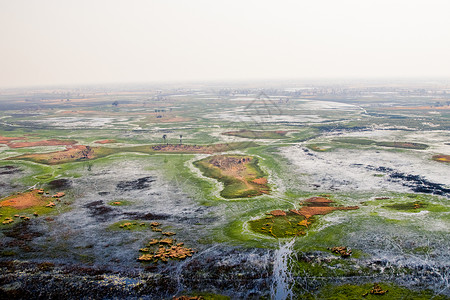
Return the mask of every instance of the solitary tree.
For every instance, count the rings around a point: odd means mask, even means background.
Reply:
[[[182,143],[182,137],[184,136],[180,135],[180,146]]]
[[[117,107],[119,104],[119,102],[117,100],[113,102],[112,105],[113,106]]]
[[[163,138],[164,142],[165,144],[166,142],[167,135],[165,133],[162,138]],[[168,143],[167,142],[167,144],[168,144]]]

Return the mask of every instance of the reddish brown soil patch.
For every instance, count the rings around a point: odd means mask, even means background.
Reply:
[[[440,162],[445,162],[449,163],[450,161],[450,155],[435,155],[431,158],[434,160]]]
[[[209,148],[209,146],[186,145],[185,145],[155,145],[157,146],[152,146],[152,150],[156,151],[165,152],[194,152],[211,154],[215,151],[214,150],[213,148]]]
[[[330,203],[332,203],[334,202],[330,199],[323,197],[310,197],[302,202],[312,206],[313,203],[314,205],[315,206],[329,206]]]
[[[11,141],[18,140],[23,140],[26,138],[22,137],[8,137],[0,136],[0,144],[7,144],[11,142]]]
[[[286,216],[286,212],[281,210],[273,210],[275,211],[271,211],[270,214],[274,216]]]
[[[27,159],[39,162],[50,164],[55,164],[68,162],[77,160],[86,159],[94,159],[94,150],[97,149],[88,146],[80,145],[75,146],[68,146],[66,150],[47,153],[26,154],[20,156],[9,158],[7,159],[23,159],[27,160]]]
[[[355,210],[360,208],[358,206],[338,207],[334,207],[329,205],[334,202],[329,199],[322,197],[313,197],[303,201],[303,206],[298,210],[291,210],[291,212],[301,215],[308,219],[315,215],[324,215],[332,212],[336,210]]]
[[[258,178],[251,181],[257,184],[264,185],[268,183],[268,182],[267,178]]]
[[[94,141],[96,142],[94,143],[101,144],[116,143],[116,140],[110,139],[107,139],[105,140]]]
[[[44,197],[38,192],[40,191],[36,189],[31,191],[23,193],[19,193],[15,195],[8,197],[2,201],[0,203],[0,207],[8,206],[11,207],[18,209],[24,209],[39,205],[42,205],[46,203],[45,197]]]
[[[77,142],[78,141],[71,140],[67,140],[49,139],[51,140],[46,140],[30,142],[24,142],[8,143],[9,148],[22,148],[26,147],[45,146],[59,146],[63,145],[67,146],[76,144]]]

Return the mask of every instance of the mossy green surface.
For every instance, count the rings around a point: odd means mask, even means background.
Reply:
[[[295,214],[291,212],[287,212],[286,216],[276,216],[268,215],[259,219],[249,221],[249,226],[251,230],[257,233],[263,234],[277,238],[282,238],[293,237],[301,235],[304,235],[307,228],[305,221],[304,224],[306,225],[300,225],[299,223],[305,220],[305,217]]]
[[[428,205],[420,201],[416,201],[414,202],[394,203],[395,204],[384,205],[383,207],[401,211],[416,212],[418,212],[422,210],[427,208]]]
[[[149,229],[150,227],[149,223],[139,220],[122,220],[110,225],[108,228],[111,230],[121,231],[122,230],[139,231]]]
[[[320,289],[318,293],[297,293],[297,299],[313,299],[336,300],[379,299],[387,299],[398,300],[402,299],[409,300],[426,300],[433,299],[440,300],[449,299],[449,297],[442,295],[435,295],[432,291],[426,290],[418,291],[395,285],[394,284],[381,282],[379,284],[382,289],[387,291],[387,293],[383,295],[379,295],[369,294],[375,283],[369,283],[358,285],[347,284],[341,285],[328,285]],[[368,294],[363,297],[367,292]]]
[[[224,189],[219,193],[222,197],[230,199],[237,198],[247,198],[269,193],[270,189],[266,184],[258,184],[253,182],[254,179],[266,178],[267,175],[263,171],[258,164],[258,158],[241,155],[225,155],[220,157],[227,159],[250,159],[252,160],[244,165],[244,170],[239,175],[243,177],[243,179],[239,179],[235,177],[225,174],[223,170],[220,168],[211,164],[211,161],[219,156],[213,156],[194,162],[194,166],[200,169],[205,176],[216,179],[224,184]]]
[[[428,148],[429,146],[425,144],[412,142],[402,142],[380,141],[374,141],[369,139],[355,138],[341,138],[339,139],[333,139],[334,142],[345,143],[357,145],[373,145],[382,147],[399,148],[407,149],[424,150]]]

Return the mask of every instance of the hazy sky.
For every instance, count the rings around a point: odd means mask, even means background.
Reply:
[[[222,79],[281,79],[367,77],[450,77],[450,1],[416,0],[346,0],[247,1],[147,0],[143,1],[91,0],[0,0],[0,87],[51,84],[62,84],[130,82],[213,80]]]

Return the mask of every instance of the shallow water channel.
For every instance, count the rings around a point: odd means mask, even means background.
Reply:
[[[289,262],[290,258],[294,255],[293,249],[295,242],[295,238],[283,244],[280,241],[279,248],[274,252],[273,271],[273,280],[271,288],[271,298],[276,300],[293,299],[293,277],[289,269]]]

